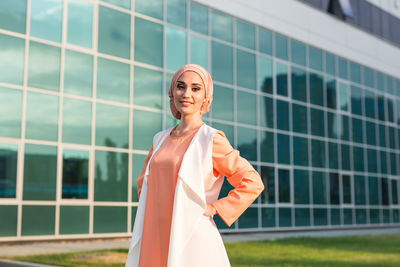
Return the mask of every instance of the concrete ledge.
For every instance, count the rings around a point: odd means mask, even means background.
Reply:
[[[32,263],[25,262],[13,261],[0,259],[0,267],[56,267],[58,266],[51,265],[47,265]]]

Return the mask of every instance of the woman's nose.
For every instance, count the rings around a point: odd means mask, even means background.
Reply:
[[[186,97],[190,97],[191,96],[191,92],[190,88],[186,87],[186,89],[185,89],[183,94],[185,98]]]

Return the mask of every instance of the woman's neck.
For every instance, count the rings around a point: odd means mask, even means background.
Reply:
[[[175,131],[182,132],[184,132],[190,130],[195,129],[199,127],[204,123],[201,115],[193,116],[185,116],[183,115],[178,125],[176,126]]]

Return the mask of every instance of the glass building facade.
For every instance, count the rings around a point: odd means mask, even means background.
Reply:
[[[260,173],[265,185],[265,191],[229,229],[218,217],[214,217],[221,232],[266,231],[298,229],[321,229],[399,225],[400,157],[400,76],[395,77],[330,52],[192,1],[178,0],[105,0],[1,0],[0,8],[0,241],[58,238],[114,237],[131,236],[138,201],[135,182],[156,132],[174,126],[178,121],[170,114],[168,92],[170,81],[175,70],[185,63],[197,63],[210,71],[214,81],[214,98],[211,111],[203,116],[206,123],[224,132],[232,144]],[[231,187],[226,181],[220,195],[225,196]]]

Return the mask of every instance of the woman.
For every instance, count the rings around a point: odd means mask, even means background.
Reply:
[[[176,71],[172,79],[169,91],[170,107],[173,116],[181,121],[178,125],[158,133],[154,136],[152,145],[147,156],[142,170],[137,180],[139,203],[126,266],[157,267],[165,266],[172,267],[214,266],[219,267],[230,265],[222,240],[212,217],[217,213],[229,227],[260,194],[264,188],[261,178],[248,161],[241,157],[238,150],[233,149],[224,133],[205,124],[202,120],[202,114],[208,112],[212,101],[213,85],[210,74],[201,66],[194,64],[186,64]],[[217,200],[225,176],[235,188],[225,197]]]

